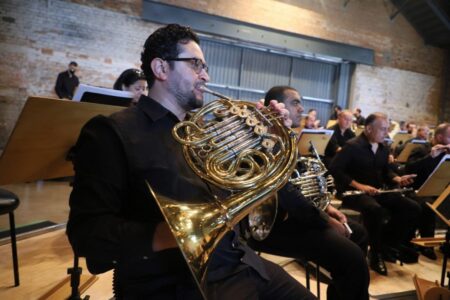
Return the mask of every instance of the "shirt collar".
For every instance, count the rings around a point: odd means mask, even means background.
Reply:
[[[139,100],[137,104],[137,107],[143,111],[148,117],[154,121],[156,121],[163,118],[167,115],[170,115],[175,117],[176,118],[173,114],[164,107],[161,105],[156,101],[148,96],[142,95]]]
[[[367,137],[363,131],[360,135],[362,142],[363,140],[364,145],[370,149],[372,149],[372,146],[369,141]],[[384,144],[382,143],[378,143],[378,148],[380,149],[384,147]]]

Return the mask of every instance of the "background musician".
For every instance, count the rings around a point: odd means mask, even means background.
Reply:
[[[337,123],[329,128],[327,129],[333,130],[333,134],[325,150],[325,157],[324,162],[325,160],[327,167],[335,155],[335,154],[341,150],[345,143],[352,138],[355,137],[355,133],[351,129],[352,122],[353,118],[352,116],[352,112],[348,110],[342,110],[338,115]]]
[[[334,158],[330,166],[330,171],[335,178],[339,192],[351,189],[359,190],[366,194],[343,198],[343,206],[361,212],[364,225],[368,231],[370,250],[369,255],[370,267],[379,274],[387,275],[387,269],[383,259],[396,261],[392,254],[398,254],[400,259],[405,262],[417,262],[417,255],[408,245],[411,228],[415,228],[416,219],[420,214],[420,206],[414,201],[405,197],[398,193],[390,194],[378,194],[380,188],[387,184],[393,184],[404,186],[412,183],[412,175],[397,176],[388,166],[389,149],[383,143],[389,127],[387,116],[381,113],[377,113],[367,116],[364,133],[348,141],[341,150]]]
[[[419,189],[433,171],[444,155],[450,154],[450,123],[443,123],[436,127],[431,149],[428,147],[421,147],[414,149],[403,169],[404,173],[416,173],[417,175],[412,186],[415,190]],[[428,205],[426,205],[427,202],[432,203],[436,197],[417,197],[414,193],[410,193],[410,197],[418,202],[422,208],[422,213],[419,219],[418,229],[421,237],[433,237],[434,235],[436,222],[436,215]],[[421,247],[420,250],[423,255],[433,260],[438,259],[432,247]]]
[[[369,274],[366,261],[367,239],[365,231],[359,224],[349,222],[353,232],[351,236],[343,224],[348,222],[345,215],[330,205],[324,212],[305,199],[292,184],[287,183],[288,191],[284,188],[278,193],[279,211],[277,221],[268,237],[262,241],[257,241],[252,239],[248,241],[250,246],[257,250],[279,255],[309,260],[319,264],[331,273],[332,281],[327,290],[327,299],[358,300],[368,299]],[[274,99],[284,104],[293,122],[292,127],[299,127],[301,122],[303,109],[301,98],[297,90],[288,86],[277,86],[270,89],[265,96],[265,104],[268,105],[270,100]],[[298,196],[292,201],[286,196],[288,192],[294,193]],[[289,217],[285,220],[286,212]]]
[[[366,117],[362,116],[362,112],[360,108],[356,107],[353,112],[354,118],[354,120],[353,121],[356,126],[364,126],[365,122],[365,118]]]
[[[67,226],[67,234],[76,254],[86,257],[90,272],[98,273],[114,268],[116,299],[202,299],[181,252],[156,202],[146,185],[147,180],[158,193],[184,203],[209,202],[215,195],[210,188],[188,165],[183,155],[182,146],[172,137],[172,129],[179,121],[184,119],[187,111],[203,106],[203,93],[202,88],[209,79],[206,62],[196,34],[188,27],[172,24],[154,31],[146,40],[141,57],[142,65],[149,87],[148,97],[143,94],[138,103],[109,117],[98,116],[89,121],[83,128],[75,148],[75,180],[70,199],[70,214]],[[212,255],[207,276],[207,299],[315,299],[315,297],[279,266],[257,256],[254,251],[240,242],[238,231],[228,231]],[[286,112],[274,103],[273,108],[280,113]]]
[[[407,140],[403,143],[402,144],[397,146],[395,150],[394,148],[394,154],[396,158],[404,149],[405,149],[406,145],[410,143],[414,140],[427,141],[429,136],[429,127],[425,125],[421,125],[417,127],[416,135],[412,138]],[[423,144],[421,144],[421,146],[419,152],[425,153],[429,153],[431,147],[428,142]]]
[[[147,84],[146,79],[144,73],[140,70],[132,68],[133,69],[127,69],[122,72],[113,85],[113,89],[127,91],[132,93],[133,97],[132,101],[129,105],[136,105],[139,100],[141,95],[145,93]]]

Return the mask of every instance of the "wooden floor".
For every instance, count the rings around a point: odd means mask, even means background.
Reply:
[[[30,183],[10,185],[5,185],[0,187],[15,193],[20,198],[20,204],[15,213],[16,226],[26,225],[46,220],[58,223],[66,223],[69,211],[68,200],[72,188],[70,186],[68,181],[39,181]],[[0,216],[0,230],[9,229],[9,222],[7,216]]]
[[[11,258],[11,248],[9,242],[0,246],[0,299],[37,299],[66,277],[67,268],[72,265],[72,252],[63,228],[55,231],[20,240],[18,244],[21,286],[13,287],[13,276]],[[67,182],[46,182],[30,183],[21,185],[3,186],[18,194],[21,200],[21,205],[16,211],[17,224],[27,224],[42,220],[48,220],[58,223],[63,223],[67,220],[68,210],[68,197],[71,189]],[[433,261],[420,256],[419,263],[401,266],[397,264],[388,264],[389,276],[383,277],[371,271],[371,282],[369,290],[372,299],[415,299],[414,297],[404,298],[388,296],[404,294],[414,295],[412,277],[416,273],[422,278],[434,281],[440,279],[441,263],[441,256],[439,252],[439,261]],[[111,283],[113,278],[111,273],[101,274],[98,281],[86,291],[93,299],[110,299],[112,295]],[[285,258],[262,254],[267,258],[281,265],[294,277],[302,283],[306,283],[304,271],[297,263]],[[0,228],[7,228],[7,218],[4,214],[0,219]],[[326,286],[321,284],[321,299],[326,299]],[[313,279],[311,283],[313,293],[316,293],[316,283]],[[81,260],[81,264],[83,267],[85,261]],[[87,273],[86,267],[83,272]]]

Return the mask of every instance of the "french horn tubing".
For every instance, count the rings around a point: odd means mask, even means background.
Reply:
[[[289,182],[298,188],[299,190],[306,199],[319,209],[324,210],[328,207],[335,193],[334,179],[331,175],[327,175],[327,170],[316,150],[313,144],[310,142],[312,151],[316,158],[310,157],[298,157],[297,162],[297,168],[294,169]],[[275,197],[265,201],[249,214],[249,233],[252,238],[259,241],[264,240],[269,234],[275,222],[277,203]]]

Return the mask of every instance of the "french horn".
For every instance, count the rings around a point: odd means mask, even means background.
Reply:
[[[328,207],[335,193],[333,176],[327,174],[327,170],[316,150],[313,144],[310,142],[312,151],[316,158],[310,157],[299,157],[297,161],[297,167],[293,172],[289,180],[302,194],[306,199],[319,209],[324,210]],[[249,235],[254,239],[260,241],[264,240],[269,234],[275,222],[277,202],[275,198],[267,200],[255,209],[249,213]]]
[[[315,157],[300,157],[298,160],[298,168],[294,170],[294,173],[288,181],[297,187],[306,199],[319,209],[324,210],[328,207],[335,192],[334,180],[332,176],[326,173],[328,172],[312,142],[310,140],[311,150]]]
[[[221,99],[209,103],[192,114],[190,120],[178,123],[172,130],[173,137],[182,144],[184,157],[189,165],[198,176],[219,188],[231,192],[227,199],[212,199],[207,203],[181,203],[176,200],[155,194],[149,184],[149,189],[153,194],[172,233],[204,297],[206,293],[206,278],[208,263],[214,250],[223,236],[262,202],[273,194],[287,182],[296,165],[297,157],[296,134],[286,127],[276,114],[267,107],[257,109],[255,103],[243,101],[234,100],[203,87],[204,92],[217,96]]]

